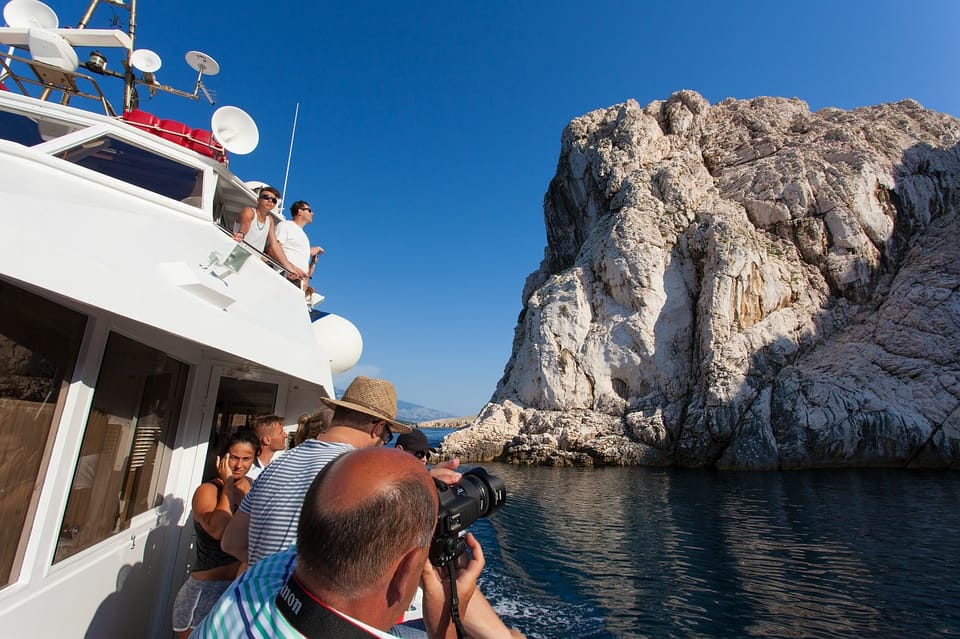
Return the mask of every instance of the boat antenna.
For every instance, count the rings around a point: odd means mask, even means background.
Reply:
[[[299,108],[299,102],[297,102],[295,112],[291,137],[285,174],[281,192],[283,195],[281,201],[285,203],[287,183],[290,169],[294,139],[297,123]],[[280,212],[282,216],[283,211],[283,207],[281,207]]]

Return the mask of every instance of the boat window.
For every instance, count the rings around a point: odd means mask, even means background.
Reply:
[[[157,350],[112,332],[109,337],[98,378],[60,533],[54,562],[62,560],[128,528],[133,517],[161,504],[187,379],[188,366]]]
[[[0,139],[8,140],[28,146],[32,146],[72,133],[85,127],[85,125],[79,125],[45,117],[38,122],[31,118],[24,115],[12,112],[0,111]]]
[[[61,158],[95,171],[179,201],[186,201],[200,208],[202,192],[203,171],[110,136],[103,136],[83,143],[60,153]]]
[[[13,113],[0,111],[0,138],[28,146],[32,146],[43,142],[37,123],[25,116]]]
[[[29,536],[39,494],[46,474],[50,448],[68,385],[73,375],[86,321],[85,316],[4,282],[0,281],[0,342],[0,480],[0,573],[0,588],[17,580],[23,555]]]

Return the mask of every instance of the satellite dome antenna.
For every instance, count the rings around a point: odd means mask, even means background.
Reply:
[[[59,26],[58,17],[53,9],[38,0],[11,0],[4,6],[3,15],[7,26],[14,28],[32,28],[55,29]]]
[[[30,28],[27,32],[27,43],[32,59],[58,68],[70,72],[75,72],[79,65],[78,55],[71,45],[61,36],[54,31],[41,28]]]
[[[162,65],[162,61],[159,55],[153,51],[148,49],[137,49],[130,54],[130,65],[142,73],[144,81],[150,84],[156,83],[156,79],[154,73],[160,69]]]
[[[255,149],[259,141],[259,132],[256,124],[252,117],[244,111],[236,107],[230,106],[224,106],[217,109],[213,114],[211,120],[211,129],[213,137],[228,151],[240,155],[248,154]]]
[[[220,70],[219,64],[210,56],[199,51],[188,51],[185,55],[185,60],[189,66],[198,72],[194,93],[195,96],[201,90],[211,105],[215,103],[214,98],[203,84],[202,79],[203,75],[208,75],[212,76],[218,74]]]
[[[48,6],[37,0],[12,0],[3,7],[3,15],[6,25],[12,28],[32,28],[55,29],[59,26],[58,18],[55,12]],[[9,46],[4,64],[9,65],[9,58],[15,54],[16,46]],[[0,80],[8,74],[6,71],[0,74]]]

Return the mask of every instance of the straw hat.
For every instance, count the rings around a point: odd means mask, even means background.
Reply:
[[[396,391],[391,383],[385,380],[361,376],[357,376],[350,384],[339,400],[327,398],[320,398],[323,403],[334,408],[340,406],[366,414],[379,420],[384,420],[390,423],[390,430],[396,433],[409,433],[412,427],[396,421],[397,405]]]

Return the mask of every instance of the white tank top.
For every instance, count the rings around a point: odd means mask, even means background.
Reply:
[[[254,215],[247,232],[244,237],[244,241],[258,250],[263,253],[266,242],[268,236],[271,214],[267,213],[266,218],[261,226],[256,210],[254,210]]]

